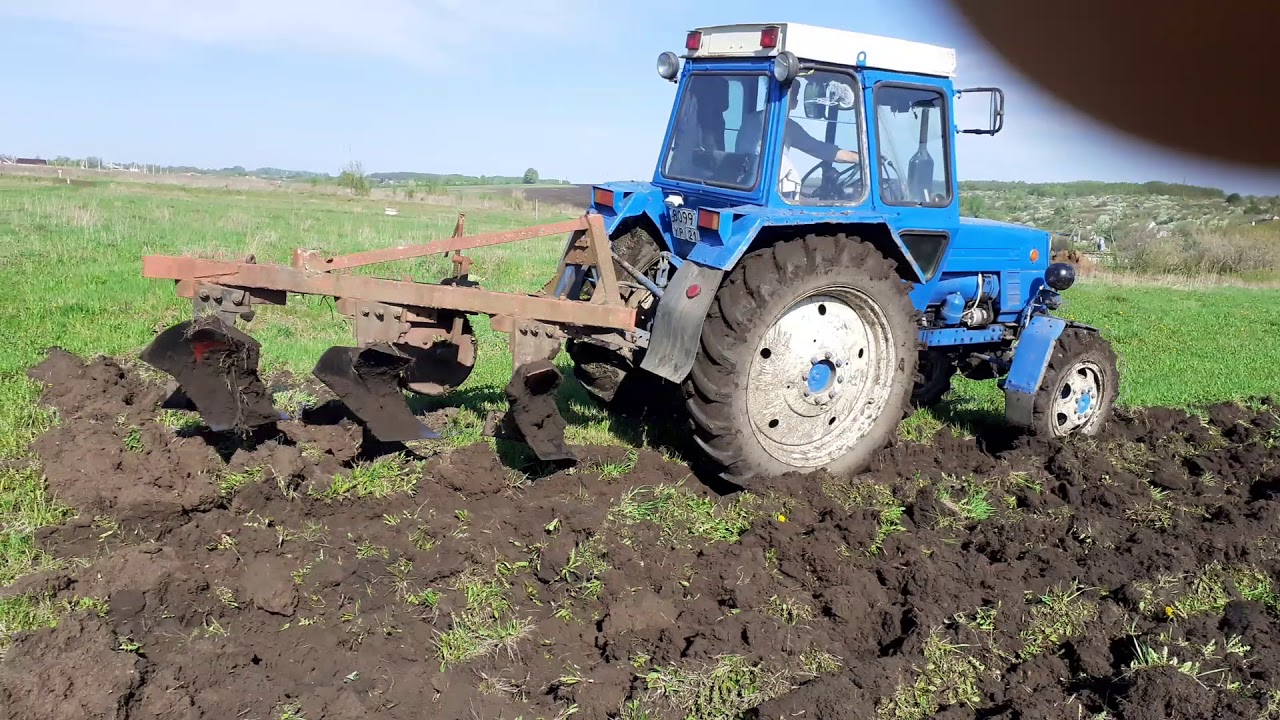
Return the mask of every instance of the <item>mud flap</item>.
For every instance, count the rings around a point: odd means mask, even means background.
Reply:
[[[505,390],[509,405],[508,413],[502,418],[500,427],[490,433],[516,436],[527,445],[539,459],[545,462],[577,461],[577,457],[564,440],[566,424],[556,404],[556,392],[561,380],[560,373],[550,360],[540,359],[518,366]]]
[[[1032,425],[1035,398],[1059,336],[1067,326],[1067,322],[1062,319],[1046,315],[1037,315],[1030,320],[1018,339],[1008,374],[1000,384],[1006,398],[1006,421],[1014,427],[1028,427]]]
[[[639,368],[677,384],[683,382],[693,365],[699,348],[703,323],[718,290],[725,271],[700,265],[686,260],[680,267],[665,290],[659,303],[651,331],[649,344]]]
[[[313,370],[313,375],[329,388],[374,437],[385,442],[404,442],[441,437],[416,419],[412,413],[400,388],[400,373],[413,360],[385,342],[362,348],[338,346],[330,347],[320,358]]]
[[[211,314],[194,321],[184,321],[161,332],[140,354],[140,359],[177,380],[180,394],[198,411],[206,425],[215,431],[244,430],[279,421],[283,416],[273,407],[269,391],[258,376],[259,344],[251,337]],[[182,401],[175,392],[174,404]]]

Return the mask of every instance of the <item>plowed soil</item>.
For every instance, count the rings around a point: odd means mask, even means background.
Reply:
[[[360,431],[341,416],[331,424],[288,422],[245,439],[216,434],[159,405],[168,393],[109,360],[86,361],[56,350],[31,375],[48,383],[43,400],[58,409],[59,423],[34,445],[54,497],[79,512],[68,524],[39,531],[40,548],[64,561],[62,569],[25,577],[0,595],[65,608],[56,626],[17,634],[0,660],[0,718],[794,718],[1280,718],[1280,591],[1280,424],[1272,404],[1212,407],[1199,416],[1160,408],[1119,416],[1103,437],[1060,444],[939,434],[930,444],[896,444],[858,477],[781,477],[720,497],[697,482],[684,466],[650,451],[579,447],[577,467],[527,475],[502,464],[503,446],[363,448]]]

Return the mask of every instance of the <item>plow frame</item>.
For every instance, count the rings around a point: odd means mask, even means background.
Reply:
[[[494,329],[510,333],[529,323],[556,325],[564,332],[612,331],[630,335],[635,328],[635,311],[622,302],[603,219],[592,213],[564,222],[491,233],[465,235],[465,215],[460,214],[453,238],[329,257],[302,249],[294,251],[292,265],[260,264],[253,258],[241,261],[214,260],[182,255],[147,255],[142,260],[142,277],[176,281],[178,296],[192,298],[194,314],[219,313],[227,320],[252,319],[252,305],[286,305],[288,294],[329,296],[338,301],[339,312],[370,328],[388,321],[387,310],[392,309],[392,320],[409,320],[407,313],[428,322],[442,311],[492,316]],[[466,278],[472,260],[460,252],[571,232],[556,274],[541,292],[530,295],[482,290]],[[440,254],[453,253],[454,276],[439,284],[348,274],[344,270]],[[590,300],[576,300],[589,277],[595,278]],[[402,316],[394,317],[394,309],[402,310]],[[361,318],[371,318],[375,323],[361,322]],[[377,331],[384,338],[390,331]]]
[[[623,302],[610,241],[602,217],[589,211],[576,219],[507,231],[466,235],[466,214],[460,213],[451,238],[332,256],[304,249],[295,250],[290,264],[259,264],[253,256],[238,262],[189,256],[149,255],[141,260],[144,278],[173,280],[178,297],[191,298],[194,323],[216,320],[233,329],[237,320],[252,321],[256,305],[286,305],[290,294],[332,297],[339,313],[352,319],[357,347],[379,362],[411,362],[399,347],[427,351],[440,346],[456,348],[460,377],[465,379],[475,361],[474,340],[467,317],[475,313],[490,316],[492,329],[508,334],[513,363],[513,383],[507,387],[513,409],[504,417],[490,417],[485,425],[497,434],[514,428],[542,460],[573,459],[563,440],[564,422],[547,402],[561,378],[553,363],[568,337],[598,337],[633,346],[637,341],[636,310]],[[537,294],[486,291],[468,277],[472,260],[463,251],[565,234],[570,234],[554,275]],[[419,282],[407,277],[398,280],[349,272],[354,269],[441,254],[452,257],[453,273],[438,283]],[[344,372],[328,371],[348,386],[364,388],[352,399],[385,408],[389,397],[384,389],[376,399],[366,392],[372,385],[349,367],[358,355],[344,356],[336,346],[322,359],[326,367],[343,366]],[[440,394],[462,382],[456,375],[447,381],[430,378],[416,385],[400,377],[406,388],[425,394]],[[539,410],[516,410],[532,404],[514,399],[521,390],[517,384],[542,397]],[[400,427],[387,432],[402,435],[415,433],[403,408],[399,409]],[[360,416],[369,428],[371,417]]]

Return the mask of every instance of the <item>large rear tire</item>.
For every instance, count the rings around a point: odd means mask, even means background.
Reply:
[[[704,324],[700,349],[685,386],[686,404],[694,425],[696,441],[721,477],[740,484],[756,476],[798,472],[806,474],[824,468],[834,473],[858,472],[867,465],[873,453],[887,445],[908,410],[919,354],[914,308],[908,296],[909,285],[897,275],[894,264],[870,245],[850,236],[809,236],[776,244],[745,256],[720,288]]]
[[[575,377],[589,394],[604,405],[631,405],[643,397],[658,378],[637,370],[643,355],[621,344],[593,338],[568,340],[565,349],[573,362]],[[662,250],[657,239],[643,227],[636,227],[611,241],[613,248],[623,260],[652,279],[661,260]],[[637,309],[637,327],[647,330],[656,308],[656,298],[645,288],[624,286],[620,290],[621,298],[628,306]],[[615,261],[615,274],[621,281],[635,283],[630,275]]]

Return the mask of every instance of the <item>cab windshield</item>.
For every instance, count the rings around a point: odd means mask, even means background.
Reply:
[[[765,74],[698,73],[690,76],[684,86],[661,173],[667,178],[740,190],[752,190],[758,182],[767,111],[768,80]]]

